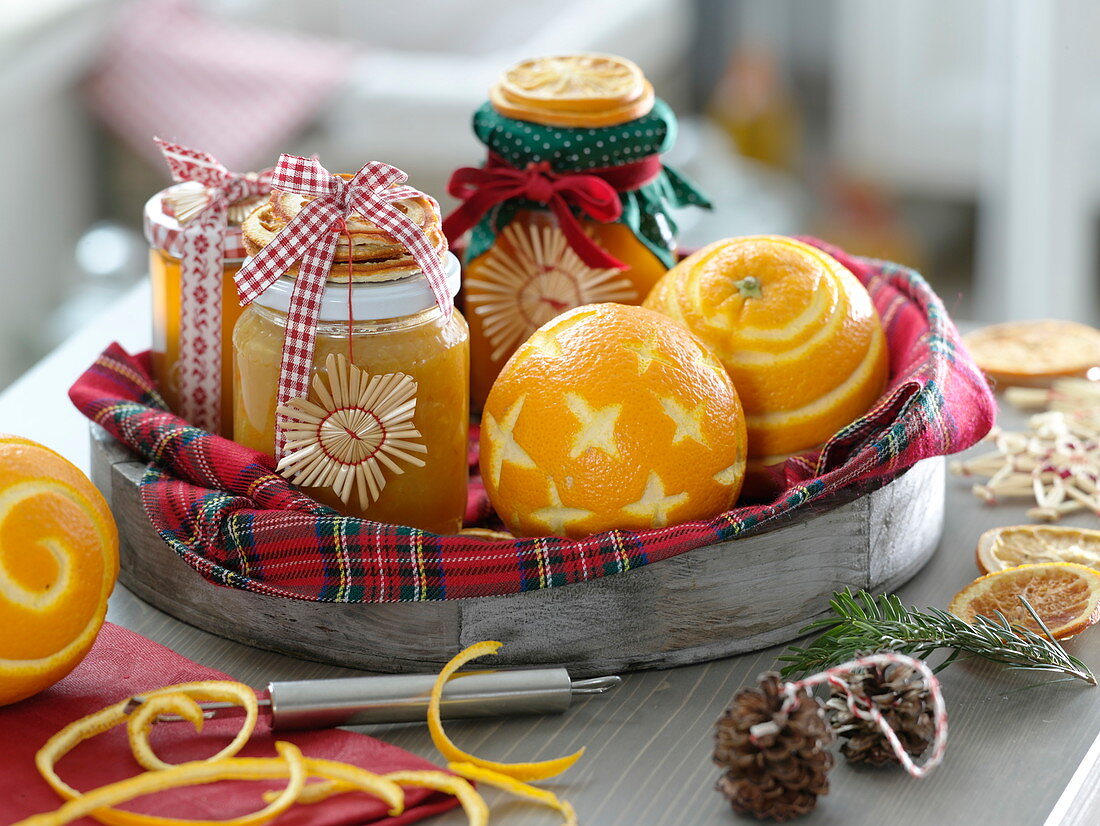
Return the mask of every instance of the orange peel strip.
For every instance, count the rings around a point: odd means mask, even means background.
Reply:
[[[564,816],[563,826],[577,826],[577,819],[575,811],[569,802],[561,800],[551,792],[519,781],[506,775],[468,763],[453,763],[448,763],[448,769],[465,778],[484,783],[525,799],[545,805],[558,811]]]
[[[465,810],[470,824],[482,824],[487,822],[488,808],[483,799],[470,784],[452,775],[438,771],[410,771],[392,772],[383,777],[402,785],[424,787],[447,793],[456,797]],[[342,780],[328,780],[306,785],[298,795],[297,802],[301,804],[311,804],[320,802],[332,796],[357,790],[356,787]],[[263,796],[265,801],[274,799],[276,792],[265,792]]]
[[[60,826],[89,815],[104,823],[103,814],[115,814],[109,807],[149,794],[176,787],[197,785],[227,779],[245,779],[249,780],[289,777],[287,785],[277,797],[263,809],[249,815],[228,821],[170,820],[131,813],[134,823],[146,824],[168,822],[193,826],[223,826],[228,823],[239,824],[265,824],[293,805],[306,781],[306,762],[298,748],[288,742],[277,742],[278,758],[226,758],[216,761],[196,761],[180,764],[164,770],[150,771],[95,789],[68,801],[57,810],[32,816],[12,826]]]
[[[51,787],[63,798],[71,800],[81,797],[82,793],[65,783],[56,772],[56,763],[80,743],[106,731],[127,720],[132,699],[128,698],[67,725],[51,737],[36,754],[35,760],[38,771]],[[202,681],[167,686],[141,693],[147,702],[164,695],[182,695],[193,698],[208,699],[234,697],[245,707],[246,714],[240,730],[232,742],[217,754],[203,762],[222,760],[237,753],[252,734],[258,714],[258,705],[251,689],[243,684],[230,681]],[[96,813],[95,819],[110,826],[187,826],[197,821],[145,815],[107,809]],[[243,817],[220,822],[225,826],[252,826],[257,822],[252,814]],[[177,712],[186,706],[182,704],[173,707]],[[159,761],[149,748],[149,754],[154,761]],[[133,750],[135,740],[131,737],[130,742]],[[135,758],[140,758],[135,750]]]
[[[226,681],[209,681],[205,683],[195,683],[177,691],[159,690],[143,695],[146,700],[127,717],[127,736],[135,758],[145,769],[166,769],[172,766],[155,755],[148,740],[151,728],[161,714],[177,714],[192,722],[197,732],[202,730],[203,713],[196,700],[226,701],[235,703],[245,709],[245,718],[235,738],[219,752],[206,759],[211,762],[236,755],[252,735],[258,716],[258,704],[253,690],[244,684]]]
[[[425,771],[408,770],[387,773],[384,777],[402,786],[427,788],[446,793],[456,797],[467,815],[469,826],[487,826],[489,814],[488,807],[484,800],[471,784],[464,779],[441,771]]]
[[[430,697],[427,722],[431,738],[436,747],[449,762],[466,763],[484,768],[520,781],[538,780],[556,776],[571,767],[585,752],[583,747],[572,755],[546,761],[522,763],[503,763],[486,760],[464,752],[450,740],[443,729],[440,710],[443,686],[462,665],[474,659],[497,652],[502,645],[498,641],[483,641],[470,646],[457,654],[441,670],[433,686]]]
[[[359,790],[355,786],[340,781],[326,780],[319,782],[307,784],[298,795],[296,802],[304,805],[317,803],[335,795]],[[279,792],[269,791],[263,793],[262,797],[265,802],[273,801]]]
[[[173,765],[160,760],[153,752],[148,740],[150,730],[160,713],[175,713],[193,720],[197,711],[199,722],[195,724],[196,732],[201,730],[202,713],[195,700],[201,700],[234,702],[245,710],[245,717],[234,739],[220,751],[206,760],[213,761],[236,755],[250,739],[258,718],[258,704],[253,690],[245,684],[227,681],[208,681],[203,683],[185,684],[176,690],[162,689],[144,695],[146,701],[131,713],[127,721],[127,735],[135,757],[146,769],[166,769]],[[145,707],[150,704],[162,709],[159,713]]]

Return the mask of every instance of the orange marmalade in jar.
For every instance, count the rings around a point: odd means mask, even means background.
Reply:
[[[676,231],[672,207],[710,204],[689,182],[661,163],[660,154],[673,146],[676,130],[676,118],[635,64],[623,58],[599,54],[576,54],[523,61],[504,72],[473,119],[474,133],[489,150],[484,167],[456,170],[448,191],[464,202],[444,223],[451,242],[470,230],[465,252],[464,300],[471,331],[471,390],[473,404],[480,409],[504,362],[538,327],[564,311],[583,304],[603,302],[638,304],[674,262]]]
[[[307,457],[293,480],[309,495],[343,514],[445,534],[459,531],[466,506],[469,356],[468,326],[459,311],[446,319],[419,267],[403,247],[364,218],[353,215],[346,220],[347,235],[341,237],[322,297],[313,355],[313,380],[308,400],[294,400],[296,422],[288,433],[287,456],[297,451]],[[233,333],[234,441],[269,454],[274,454],[279,371],[295,270],[274,283],[244,310]],[[245,220],[244,241],[251,254],[266,245],[302,206],[302,197],[274,192],[269,203]],[[443,260],[452,297],[459,290],[459,262],[446,248],[434,202],[425,197],[395,203],[421,226]],[[345,485],[343,469],[352,465],[361,468],[355,482]]]
[[[151,349],[153,376],[163,397],[173,411],[180,412],[182,408],[180,377],[181,301],[181,257],[183,224],[177,216],[188,219],[186,204],[203,204],[203,187],[198,183],[187,182],[171,186],[149,199],[144,207],[144,224],[146,237],[150,245],[149,263],[152,299],[152,344]],[[234,277],[246,257],[241,234],[241,222],[247,214],[261,203],[262,199],[252,198],[230,205],[223,247],[221,281],[221,367],[220,434],[227,437],[232,435],[232,331],[241,312]]]

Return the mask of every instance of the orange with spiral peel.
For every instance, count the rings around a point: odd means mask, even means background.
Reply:
[[[666,317],[638,307],[607,303],[586,305],[560,315],[537,330],[508,360],[488,395],[482,420],[480,461],[483,480],[492,503],[510,531],[518,536],[582,536],[610,529],[646,529],[713,517],[734,505],[742,483],[746,458],[744,420],[731,380],[715,357],[683,328]]]
[[[118,575],[118,537],[113,518],[103,497],[83,473],[62,456],[40,444],[16,436],[0,435],[0,705],[9,704],[37,693],[65,676],[79,663],[93,644],[106,614],[107,601]]]
[[[866,289],[850,271],[825,252],[794,239],[778,236],[754,236],[722,240],[697,251],[670,270],[648,295],[643,305],[681,322],[717,355],[732,379],[746,414],[749,456],[758,464],[771,464],[819,445],[871,408],[885,386],[888,370],[888,351],[880,321]]]
[[[1100,619],[1100,571],[1077,563],[1056,562],[1016,566],[985,575],[975,580],[959,592],[950,603],[949,611],[969,623],[979,614],[995,620],[998,611],[1011,622],[1039,633],[1041,629],[1020,601],[1019,596],[1025,597],[1056,639],[1064,639],[1074,636]]]

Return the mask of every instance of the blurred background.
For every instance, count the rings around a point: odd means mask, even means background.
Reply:
[[[1086,0],[419,0],[40,0],[0,0],[0,171],[7,193],[0,200],[0,287],[0,387],[144,277],[147,248],[141,234],[141,205],[170,180],[151,140],[153,133],[211,152],[233,170],[271,166],[280,152],[317,153],[328,169],[353,171],[370,158],[405,168],[415,185],[441,198],[451,169],[480,162],[485,152],[469,133],[470,116],[499,71],[523,57],[572,50],[617,52],[636,61],[681,116],[681,135],[668,160],[702,185],[716,202],[713,213],[684,212],[682,243],[690,248],[729,235],[763,232],[815,234],[857,253],[900,261],[922,270],[955,317],[987,321],[1045,316],[1100,321],[1095,202],[1100,190],[1100,100],[1094,83],[1100,69],[1100,4]]]

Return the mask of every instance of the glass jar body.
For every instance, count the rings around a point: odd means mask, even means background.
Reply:
[[[417,383],[414,424],[427,448],[423,466],[404,465],[400,474],[385,470],[386,483],[376,500],[363,508],[355,496],[346,504],[329,488],[303,487],[305,493],[347,515],[418,528],[444,534],[455,533],[461,528],[466,503],[468,419],[469,335],[465,319],[456,311],[448,322],[436,307],[408,317],[376,321],[318,322],[312,369],[323,372],[329,354],[350,355],[354,364],[371,375],[405,373]],[[286,325],[286,315],[254,303],[242,312],[233,334],[234,441],[270,455],[274,452],[278,377]],[[311,388],[309,401],[320,402]]]
[[[583,228],[596,244],[629,267],[624,271],[591,268],[585,264],[569,246],[554,214],[544,210],[521,210],[497,236],[492,247],[467,263],[464,269],[464,304],[470,328],[472,405],[480,410],[492,385],[507,359],[536,329],[559,314],[579,305],[609,301],[639,305],[668,268],[625,224],[579,220]]]
[[[162,249],[151,247],[150,252],[150,270],[152,301],[152,345],[151,350],[153,373],[159,389],[172,410],[178,411],[180,399],[179,377],[181,280],[181,263],[179,258]],[[245,259],[226,259],[223,263],[221,295],[222,311],[221,344],[221,374],[220,435],[231,437],[233,432],[232,334],[241,311],[233,278]]]

